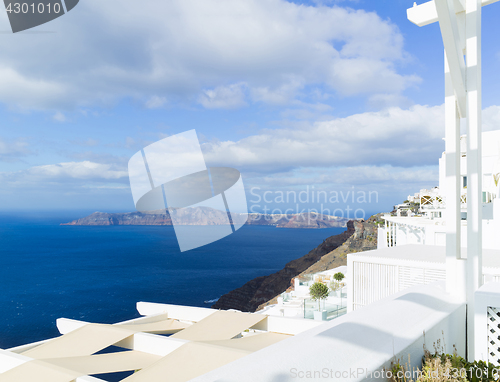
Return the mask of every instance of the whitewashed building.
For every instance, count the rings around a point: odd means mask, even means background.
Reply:
[[[398,208],[396,216],[384,215],[385,226],[378,228],[378,247],[382,248],[412,244],[420,244],[444,246],[446,242],[446,154],[444,151],[439,161],[439,187],[429,190],[422,190],[414,195],[407,197],[409,201],[420,204],[419,214],[409,214],[402,208]],[[482,146],[483,150],[482,161],[482,213],[483,249],[500,249],[500,240],[497,240],[497,233],[500,229],[500,130],[482,133]],[[460,143],[461,150],[460,154],[461,168],[460,180],[461,196],[460,200],[461,226],[461,247],[467,247],[467,191],[466,136],[460,136]]]

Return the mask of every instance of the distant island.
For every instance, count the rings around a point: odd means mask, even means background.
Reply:
[[[232,218],[238,223],[242,223],[246,221],[246,225],[273,226],[280,228],[307,228],[316,229],[338,227],[345,227],[349,219],[333,216],[320,214],[312,212],[295,214],[267,214],[249,213],[247,219],[245,214],[231,214]],[[168,210],[157,210],[156,211],[115,213],[95,212],[86,217],[78,219],[68,223],[63,223],[60,225],[97,226],[126,225],[152,225],[167,226],[172,225],[172,217]],[[221,211],[206,207],[195,207],[197,208],[173,209],[172,211],[176,224],[187,225],[222,225],[227,224],[227,212]]]

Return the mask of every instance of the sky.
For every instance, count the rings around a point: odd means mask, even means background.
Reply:
[[[279,0],[107,0],[81,0],[78,6],[64,16],[28,31],[12,34],[5,9],[0,9],[0,210],[80,210],[114,212],[135,211],[127,171],[128,160],[142,148],[165,137],[196,129],[207,165],[235,167],[242,173],[250,211],[275,212],[287,208],[344,212],[349,209],[372,213],[386,211],[418,190],[438,185],[438,160],[444,149],[444,106],[443,46],[438,23],[419,28],[408,21],[405,13],[414,1],[398,0],[291,1]],[[500,123],[500,45],[496,39],[500,34],[500,2],[483,8],[483,130],[496,130]],[[312,195],[322,190],[328,194],[328,201],[319,203]],[[302,201],[283,200],[282,195],[303,194]]]

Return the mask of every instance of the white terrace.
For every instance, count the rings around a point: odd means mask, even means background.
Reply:
[[[322,320],[330,320],[338,317],[346,313],[347,301],[347,290],[346,286],[349,279],[347,266],[341,266],[329,270],[294,278],[292,291],[282,293],[277,299],[277,304],[270,305],[256,313],[277,316],[300,318]],[[324,300],[320,302],[321,307],[321,311],[318,311],[317,302],[311,300],[309,289],[311,285],[318,281],[329,287],[334,279],[334,274],[340,272],[345,276],[340,285],[338,290],[331,290],[329,296]]]

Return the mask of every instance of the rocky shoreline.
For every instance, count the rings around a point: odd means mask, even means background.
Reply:
[[[320,245],[301,258],[291,261],[281,270],[271,275],[258,277],[246,283],[242,286],[222,296],[212,307],[216,309],[234,309],[246,312],[255,312],[270,304],[276,303],[276,298],[283,292],[291,288],[293,279],[298,276],[323,271],[347,264],[347,254],[369,250],[376,249],[377,245],[377,224],[380,215],[375,215],[366,221],[349,221],[345,232],[325,239]]]

